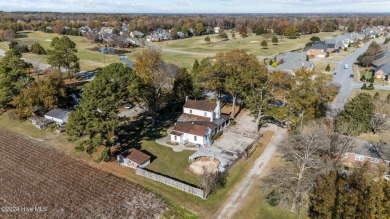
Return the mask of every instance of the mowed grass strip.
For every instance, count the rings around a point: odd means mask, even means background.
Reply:
[[[321,32],[321,33],[310,35],[305,35],[300,37],[296,39],[289,39],[285,37],[282,38],[278,36],[280,42],[276,45],[272,45],[271,38],[267,39],[268,49],[261,49],[260,42],[264,40],[263,36],[258,36],[253,33],[248,37],[244,38],[240,37],[238,33],[236,33],[236,38],[232,38],[230,33],[228,32],[229,40],[223,41],[216,36],[218,35],[209,35],[211,39],[211,44],[204,41],[205,36],[198,36],[185,39],[167,41],[161,42],[156,42],[152,44],[157,47],[174,49],[184,51],[204,53],[211,53],[226,52],[233,49],[242,49],[257,55],[262,56],[268,56],[278,54],[287,51],[302,48],[309,42],[312,36],[319,36],[323,40],[334,36],[342,32]]]

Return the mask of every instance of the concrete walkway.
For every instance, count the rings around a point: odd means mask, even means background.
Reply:
[[[252,168],[248,174],[240,184],[238,188],[227,202],[223,207],[217,219],[228,219],[232,218],[244,199],[246,197],[256,181],[257,177],[262,173],[276,151],[278,146],[281,142],[287,135],[287,130],[281,128],[274,125],[270,125],[266,128],[260,131],[272,131],[275,133],[271,139],[271,140],[260,157],[256,161]]]

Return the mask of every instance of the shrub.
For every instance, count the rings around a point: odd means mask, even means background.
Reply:
[[[28,46],[26,45],[18,45],[14,47],[14,50],[20,53],[28,53],[29,51]]]
[[[220,137],[223,133],[223,131],[221,131],[217,133],[212,137],[213,142],[214,141],[220,138]]]
[[[374,86],[372,82],[371,82],[369,86],[368,85],[367,90],[374,90]]]
[[[18,46],[18,42],[13,40],[13,42],[12,40],[9,44],[9,49],[16,49],[14,48]]]
[[[46,52],[42,46],[38,43],[34,43],[31,47],[31,52],[37,54],[41,55],[42,54],[46,54]]]
[[[235,125],[236,124],[235,120],[230,120],[230,125]]]
[[[344,51],[347,51],[348,50],[346,46],[344,49]]]
[[[370,83],[374,83],[374,79],[375,81],[374,77],[371,77],[369,80]]]
[[[380,97],[378,92],[376,92],[373,97],[373,100],[376,101],[380,101]]]
[[[325,69],[326,71],[330,71],[330,65],[328,64]]]

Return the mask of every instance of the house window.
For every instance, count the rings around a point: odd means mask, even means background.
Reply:
[[[360,155],[355,155],[355,160],[358,161],[364,161],[364,156]]]
[[[194,136],[194,141],[197,141],[197,136]]]
[[[192,110],[190,110],[190,114],[192,114]]]
[[[174,136],[174,140],[176,141],[177,140],[177,136]]]
[[[204,116],[207,117],[207,112],[204,112]]]

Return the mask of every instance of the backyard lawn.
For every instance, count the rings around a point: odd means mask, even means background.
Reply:
[[[189,163],[188,157],[194,153],[194,151],[190,151],[174,152],[171,148],[157,144],[155,141],[143,141],[141,145],[141,149],[146,151],[153,155],[151,164],[146,167],[146,168],[158,173],[178,179],[187,182],[196,186],[199,186],[200,182],[199,177],[192,173],[189,169],[190,161]]]

